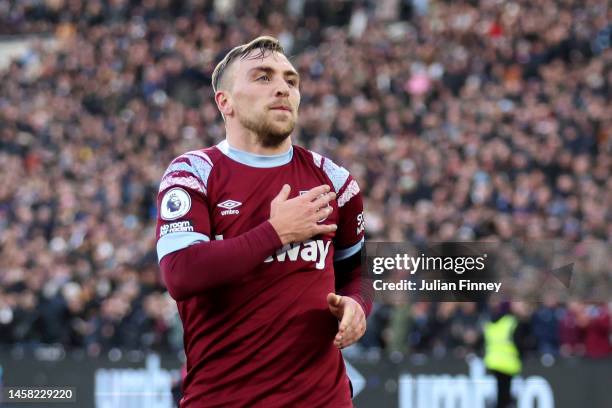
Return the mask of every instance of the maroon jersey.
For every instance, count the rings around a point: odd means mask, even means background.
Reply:
[[[353,255],[360,251],[364,237],[363,206],[359,187],[346,170],[314,152],[293,145],[287,153],[273,156],[259,156],[234,149],[225,141],[214,147],[186,153],[173,160],[163,177],[158,198],[157,249],[159,259],[196,243],[233,238],[269,220],[271,201],[286,183],[291,186],[290,199],[321,184],[328,184],[337,194],[331,215],[321,222],[338,224],[336,232],[279,248],[260,263],[252,272],[237,281],[211,289],[177,303],[184,328],[184,344],[187,357],[187,370],[181,407],[299,407],[351,407],[350,390],[341,353],[332,343],[338,329],[338,321],[329,310],[326,295],[335,291],[336,280],[333,262]],[[229,270],[242,259],[228,259],[225,268]],[[223,268],[208,273],[225,274]],[[204,273],[194,269],[193,274]]]

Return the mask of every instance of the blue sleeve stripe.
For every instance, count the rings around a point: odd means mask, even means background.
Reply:
[[[209,161],[205,160],[202,156],[187,153],[188,158],[194,170],[197,177],[203,182],[206,187],[208,180],[211,170],[212,170],[212,166]]]
[[[160,261],[165,255],[185,248],[198,241],[203,241],[207,242],[211,240],[207,235],[195,232],[177,232],[175,233],[171,233],[161,237],[157,243],[157,249],[158,261]]]
[[[168,174],[169,174],[176,171],[184,171],[193,174],[194,176],[198,176],[197,175],[193,167],[187,163],[183,162],[177,162],[179,163],[174,163],[169,166],[166,171],[164,175],[165,178]]]
[[[359,242],[354,245],[350,247],[345,249],[337,250],[334,255],[334,261],[338,261],[344,259],[345,259],[355,254],[360,251],[362,247],[364,242],[364,238],[362,238]]]

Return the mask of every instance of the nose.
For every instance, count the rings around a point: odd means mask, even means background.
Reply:
[[[277,85],[276,89],[275,96],[280,97],[288,97],[289,95],[289,88],[287,83],[282,78]]]

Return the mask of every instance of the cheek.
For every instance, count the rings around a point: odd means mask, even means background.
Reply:
[[[263,103],[257,98],[245,98],[240,101],[238,105],[235,105],[235,109],[240,117],[251,120],[261,120],[265,114],[263,107]]]
[[[242,93],[235,96],[234,102],[234,108],[243,115],[248,114],[253,111],[256,104],[252,95]]]
[[[296,111],[300,104],[301,98],[299,92],[294,93],[296,94],[291,95],[291,99],[292,105],[296,107]]]
[[[255,111],[259,110],[263,106],[263,102],[264,98],[262,97],[261,93],[253,92],[245,92],[241,93],[237,99],[239,102],[239,106],[244,110],[251,111]]]

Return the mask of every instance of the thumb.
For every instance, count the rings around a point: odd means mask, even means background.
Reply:
[[[284,184],[282,188],[278,194],[272,201],[275,202],[283,202],[287,200],[289,196],[291,189],[291,188],[288,184]]]
[[[340,305],[341,301],[341,296],[337,295],[333,293],[328,293],[327,297],[327,301],[329,305],[333,307],[337,307]]]

